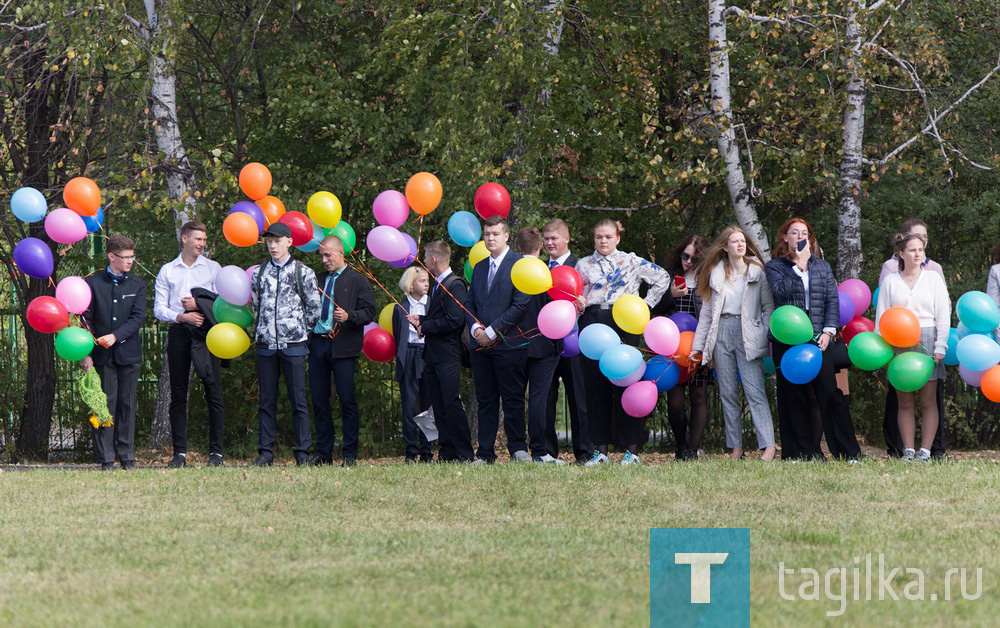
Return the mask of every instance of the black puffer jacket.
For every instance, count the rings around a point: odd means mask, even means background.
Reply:
[[[836,281],[831,266],[825,261],[812,255],[808,263],[810,294],[810,307],[808,312],[816,335],[826,328],[839,328],[839,301]],[[766,274],[774,299],[775,309],[784,305],[792,305],[805,310],[805,292],[802,280],[793,268],[793,263],[788,257],[780,257],[769,260],[765,267]]]

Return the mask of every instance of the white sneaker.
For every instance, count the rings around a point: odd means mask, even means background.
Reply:
[[[627,450],[625,454],[623,459],[620,464],[624,466],[639,464],[641,461],[638,455],[633,454]]]
[[[524,450],[521,450],[514,452],[511,458],[511,462],[531,462],[532,458],[528,452]]]
[[[586,467],[591,467],[600,465],[605,464],[609,462],[608,456],[596,450],[595,451],[591,459],[587,461],[584,465]]]
[[[487,464],[488,463],[484,460],[479,458],[475,458],[470,464],[473,466],[486,466]]]
[[[547,464],[562,465],[565,463],[563,461],[554,457],[549,454],[546,454],[533,460],[538,464]]]

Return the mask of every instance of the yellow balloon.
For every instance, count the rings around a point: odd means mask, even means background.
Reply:
[[[536,295],[548,291],[552,286],[552,280],[551,273],[547,265],[538,258],[530,257],[523,257],[514,263],[511,269],[511,277],[514,287],[525,294]]]
[[[322,191],[314,194],[310,197],[307,203],[307,212],[311,220],[317,225],[324,228],[335,228],[340,221],[342,214],[342,206],[340,201],[333,193]]]
[[[478,241],[471,249],[469,255],[469,261],[473,268],[474,268],[477,263],[489,256],[489,252],[486,248],[484,241]]]
[[[221,359],[233,359],[244,353],[250,346],[250,340],[245,331],[233,323],[223,322],[212,326],[207,335],[206,344],[211,353]]]
[[[620,329],[631,334],[642,334],[650,319],[650,309],[643,299],[636,295],[626,294],[616,300],[612,308],[613,319]]]
[[[397,306],[393,303],[390,303],[383,308],[380,313],[378,319],[379,327],[387,331],[392,335],[392,324],[393,308]]]

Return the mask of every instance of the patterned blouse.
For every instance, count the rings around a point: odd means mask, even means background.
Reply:
[[[643,281],[650,285],[645,301],[651,307],[655,306],[669,287],[669,275],[664,269],[632,253],[626,253],[616,250],[606,257],[596,251],[592,254],[578,261],[576,268],[584,282],[583,295],[587,306],[614,302],[621,296],[627,294],[638,294],[639,284]]]

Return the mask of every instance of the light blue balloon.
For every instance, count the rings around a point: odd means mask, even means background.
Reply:
[[[480,240],[482,232],[482,228],[476,216],[467,211],[456,211],[449,219],[447,226],[448,234],[457,245],[464,247],[470,247],[476,244]]]
[[[991,332],[1000,325],[1000,310],[995,302],[986,293],[979,291],[971,291],[962,295],[957,302],[956,311],[960,320],[970,329],[977,332]]]
[[[599,365],[602,373],[611,380],[623,379],[633,374],[642,362],[642,356],[638,349],[628,345],[620,344],[606,349],[601,355]]]
[[[102,228],[105,217],[103,207],[99,207],[98,211],[93,216],[83,216],[82,218],[88,232],[89,233],[95,233]]]
[[[789,348],[782,357],[780,365],[783,376],[790,382],[794,384],[804,384],[812,381],[818,374],[822,366],[823,352],[814,344],[801,344]]]
[[[305,244],[295,247],[299,250],[305,252],[313,252],[318,250],[320,242],[324,239],[325,235],[324,229],[313,223],[313,236],[311,240]]]
[[[580,351],[587,357],[594,360],[599,360],[604,351],[609,348],[616,345],[620,345],[621,341],[618,335],[610,326],[600,323],[595,323],[586,326],[579,332],[578,341]],[[627,376],[631,372],[624,374]]]
[[[978,335],[990,336],[989,332],[980,332],[972,330],[960,321],[956,329],[959,341],[967,336],[975,334]]]
[[[951,328],[949,334],[947,351],[943,363],[948,366],[955,366],[960,364],[957,354],[957,348],[960,337],[956,328]]]
[[[979,334],[970,334],[958,341],[956,354],[960,364],[973,371],[984,371],[1000,363],[1000,347],[995,340],[987,336]]]
[[[10,200],[10,205],[12,212],[18,219],[29,223],[36,222],[43,219],[47,211],[47,204],[44,195],[36,189],[31,187],[23,187],[14,192]]]

